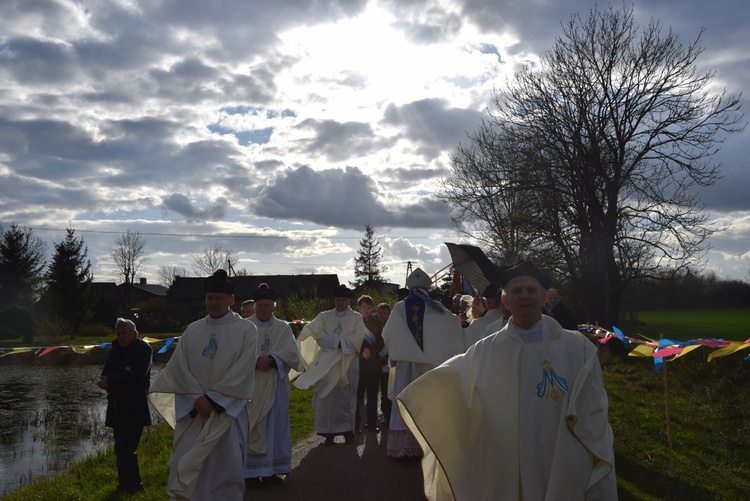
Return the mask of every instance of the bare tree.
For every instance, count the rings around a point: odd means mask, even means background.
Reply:
[[[125,231],[127,232],[116,235],[114,239],[114,244],[111,250],[111,255],[118,269],[119,274],[125,284],[133,284],[142,267],[149,260],[144,256],[145,240],[141,233],[129,230]]]
[[[165,287],[169,288],[173,283],[175,278],[179,276],[182,277],[188,277],[188,272],[186,268],[178,266],[160,266],[158,270],[158,277],[159,283]]]
[[[129,310],[131,307],[132,284],[135,282],[135,277],[140,274],[140,270],[148,259],[144,256],[145,240],[139,232],[128,230],[126,232],[116,235],[114,239],[114,244],[111,250],[111,255],[116,265],[125,285],[125,305]]]
[[[534,219],[543,216],[542,209],[536,202],[536,193],[525,189],[526,183],[517,177],[524,172],[518,166],[526,160],[512,138],[504,137],[484,120],[479,129],[468,135],[469,144],[460,144],[451,158],[452,175],[444,179],[438,197],[450,205],[457,214],[452,220],[457,230],[468,237],[476,239],[488,250],[488,254],[500,263],[511,265],[532,253],[542,245],[535,236]]]
[[[700,32],[694,41],[684,46],[671,31],[665,34],[655,20],[642,29],[634,24],[632,9],[610,7],[602,11],[594,7],[586,20],[575,14],[564,27],[552,50],[542,55],[541,68],[524,70],[493,96],[494,109],[489,122],[493,136],[516,145],[519,162],[506,162],[510,170],[500,180],[486,179],[489,185],[510,181],[513,193],[536,193],[531,227],[522,228],[532,243],[543,243],[559,257],[559,273],[569,280],[580,317],[610,325],[619,319],[620,303],[629,279],[651,276],[665,267],[680,269],[700,261],[706,249],[706,239],[717,229],[711,226],[696,188],[712,185],[721,175],[714,156],[724,135],[744,129],[739,97],[709,91],[714,72],[698,73],[695,62],[703,51]],[[465,190],[465,197],[476,198],[476,187]]]
[[[201,276],[210,276],[218,269],[226,269],[232,275],[236,275],[233,271],[234,266],[237,262],[236,254],[233,250],[224,248],[223,244],[215,242],[212,246],[205,248],[202,255],[194,256],[192,268],[196,275]]]

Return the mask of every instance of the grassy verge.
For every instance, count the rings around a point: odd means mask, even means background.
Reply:
[[[698,352],[665,364],[666,372],[655,374],[651,360],[615,355],[605,349],[601,353],[603,375],[610,402],[610,422],[614,431],[618,488],[621,500],[687,499],[691,500],[744,499],[750,490],[750,397],[746,390],[750,382],[750,368],[742,362],[743,353],[708,361]],[[666,414],[668,404],[672,447],[670,453]]]
[[[147,488],[146,493],[132,496],[119,494],[116,490],[118,483],[115,465],[115,458],[112,446],[73,465],[69,471],[63,474],[39,478],[34,483],[4,497],[3,501],[48,501],[53,499],[57,501],[114,501],[122,499],[134,499],[150,501],[164,500],[166,496],[168,469],[166,464],[171,453],[172,437],[172,430],[166,423],[147,428],[138,450],[140,468],[144,483]],[[290,419],[292,427],[292,440],[295,442],[309,435],[313,430],[314,415],[311,406],[312,390],[303,391],[295,388],[292,392],[290,404]]]
[[[145,494],[137,496],[120,495],[116,490],[118,483],[115,465],[115,459],[112,447],[89,457],[73,465],[69,471],[63,474],[39,478],[32,484],[4,497],[4,501],[46,501],[50,500],[65,501],[140,499],[157,501],[165,499],[166,485],[168,470],[166,464],[171,451],[172,430],[167,424],[147,428],[138,451],[140,468],[144,483],[148,488]]]

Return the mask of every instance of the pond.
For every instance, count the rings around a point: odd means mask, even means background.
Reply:
[[[26,365],[0,366],[0,482],[0,497],[11,492],[41,476],[65,471],[72,464],[95,452],[113,444],[111,429],[105,427],[106,393],[96,385],[101,371],[101,365],[34,366]],[[163,366],[155,366],[152,370],[152,382]]]

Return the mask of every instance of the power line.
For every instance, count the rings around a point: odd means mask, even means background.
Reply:
[[[144,232],[138,231],[141,235],[148,236],[176,237],[183,238],[188,237],[193,238],[197,237],[206,238],[231,238],[252,239],[256,238],[261,239],[265,238],[304,239],[318,239],[322,238],[342,240],[358,240],[362,237],[356,236],[314,236],[316,235],[307,236],[269,235],[206,234],[186,233],[176,233]],[[124,231],[102,230],[87,230],[74,228],[76,233],[109,234],[120,234]],[[65,232],[68,228],[29,227],[28,228],[35,231],[52,231]],[[443,237],[408,235],[408,239],[439,239]],[[384,235],[384,237],[393,238],[398,238],[401,236]]]

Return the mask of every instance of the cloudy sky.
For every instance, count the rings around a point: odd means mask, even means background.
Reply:
[[[144,234],[148,259],[142,275],[156,283],[159,266],[181,266],[190,270],[194,256],[215,243],[235,251],[240,260],[236,267],[254,274],[337,273],[342,281],[353,280],[353,261],[368,220],[383,247],[388,279],[403,284],[408,260],[432,274],[451,262],[443,241],[462,241],[451,228],[450,210],[433,196],[442,177],[449,173],[449,156],[486,115],[492,93],[524,65],[536,63],[574,11],[586,15],[594,1],[410,0],[209,0],[3,0],[0,4],[0,224],[28,226],[52,248],[70,225],[85,239],[96,281],[117,280],[109,252],[116,234],[129,229]],[[689,43],[705,27],[700,68],[716,70],[715,89],[735,94],[747,91],[750,75],[748,5],[744,0],[682,1],[635,1],[635,17],[642,26],[653,16]],[[702,195],[715,222],[729,229],[713,236],[706,266],[724,278],[750,278],[750,147],[748,131],[727,140],[721,153],[724,178]]]

